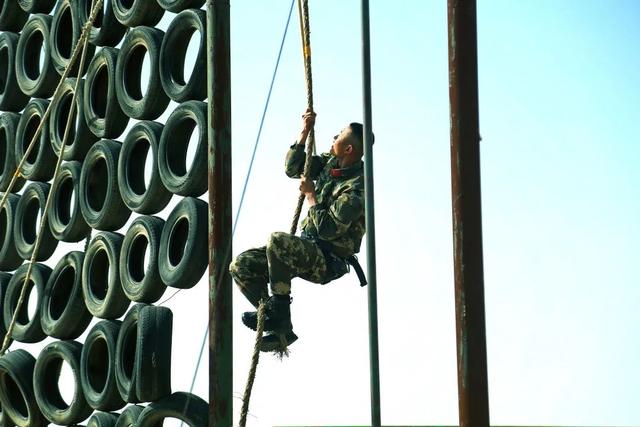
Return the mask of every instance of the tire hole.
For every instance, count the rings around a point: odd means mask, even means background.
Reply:
[[[37,80],[41,75],[44,63],[46,52],[44,52],[44,34],[38,29],[30,34],[26,42],[25,51],[27,54],[23,55],[24,61],[24,71],[27,77],[31,80]]]
[[[103,209],[107,196],[107,185],[109,177],[107,164],[105,159],[103,157],[99,157],[92,166],[89,175],[87,189],[87,200],[90,208],[95,212],[99,212]]]
[[[73,400],[73,396],[74,386],[71,386],[72,392],[70,399],[63,397],[61,390],[65,390],[65,395],[68,395],[69,383],[69,379],[74,385],[73,372],[67,362],[59,357],[49,359],[44,369],[43,376],[43,388],[47,401],[58,410],[63,411],[69,408],[70,404]],[[60,384],[66,386],[61,389]]]
[[[9,55],[7,47],[3,46],[0,50],[0,95],[4,94],[6,85],[8,80],[9,70]]]
[[[93,23],[93,27],[98,28],[102,27],[103,20],[105,15],[108,11],[107,7],[110,6],[108,1],[104,1],[100,10],[99,10]],[[85,1],[85,6],[86,7],[82,8],[84,15],[82,18],[83,22],[86,22],[88,20],[91,13],[92,4],[93,0],[82,0]]]
[[[145,194],[150,183],[150,177],[153,165],[153,156],[148,154],[151,146],[149,141],[145,138],[141,138],[136,140],[127,162],[127,180],[130,188],[136,195],[141,196]],[[144,167],[140,169],[139,165],[144,158]]]
[[[168,166],[173,175],[180,177],[184,177],[191,168],[196,155],[199,143],[200,134],[198,124],[191,118],[187,118],[175,126],[173,143],[168,145],[167,153],[168,159]]]
[[[0,249],[4,246],[6,240],[11,238],[10,234],[12,230],[8,229],[8,214],[6,208],[3,208],[0,212]]]
[[[72,51],[73,37],[73,24],[72,15],[70,7],[70,3],[66,3],[63,11],[60,12],[55,39],[56,49],[61,56],[65,59],[70,59]]]
[[[7,136],[6,127],[0,127],[0,175],[3,175],[5,172],[5,164],[7,160],[7,151],[9,142]]]
[[[27,325],[30,319],[29,314],[30,298],[34,283],[32,279],[29,279],[26,286],[25,295],[25,299],[27,299],[28,303],[21,306],[16,319],[16,324],[23,326]],[[17,306],[19,298],[19,291],[14,296],[11,302],[11,314],[15,313]],[[24,282],[24,276],[20,281],[20,288]]]
[[[54,208],[57,219],[62,225],[66,226],[70,223],[73,212],[73,207],[75,204],[75,194],[72,176],[66,175],[68,176],[63,177],[58,185],[57,197],[54,201]]]
[[[76,270],[71,266],[66,266],[57,278],[51,291],[50,304],[48,308],[51,319],[58,320],[66,308],[69,301],[70,301],[76,276]]]
[[[169,248],[168,252],[170,264],[174,267],[178,266],[182,259],[183,259],[189,232],[189,220],[185,217],[181,217],[176,222],[171,230]]]
[[[22,143],[22,154],[26,153],[31,142],[36,134],[37,129],[41,122],[41,118],[39,114],[34,114],[29,118],[25,129],[24,136]],[[37,162],[39,148],[38,145],[40,143],[41,135],[36,141],[33,148],[25,160],[28,165],[33,165]]]
[[[103,63],[96,72],[90,88],[91,92],[91,108],[96,116],[99,118],[104,119],[106,115],[109,91],[109,77],[106,63]]]
[[[9,374],[3,371],[0,375],[0,383],[4,392],[4,394],[7,398],[10,405],[21,417],[28,418],[29,415],[25,400],[25,398],[17,384]]]
[[[21,219],[22,238],[26,244],[31,245],[35,243],[40,222],[41,215],[40,208],[40,203],[38,198],[34,197],[27,200],[23,216]]]
[[[125,334],[123,345],[122,353],[122,364],[125,376],[129,382],[132,379],[134,370],[136,347],[137,339],[137,320],[129,327]]]
[[[150,75],[150,62],[148,50],[144,45],[139,44],[132,48],[127,62],[124,67],[125,71],[124,76],[124,87],[127,94],[136,101],[141,101],[147,93]],[[145,76],[148,78],[141,78]]]
[[[145,234],[139,234],[134,237],[129,254],[128,263],[128,267],[131,278],[137,282],[142,282],[145,276],[148,266],[148,249],[149,243]]]
[[[64,94],[62,98],[61,98],[58,117],[56,124],[56,132],[58,139],[62,142],[64,137],[64,133],[71,108],[73,100],[73,92],[71,91]],[[76,129],[78,122],[77,108],[74,112],[74,116],[72,121],[72,125],[70,126],[67,147],[72,144],[75,138]]]
[[[107,343],[103,337],[97,337],[91,344],[88,353],[87,375],[89,384],[93,390],[98,393],[102,393],[107,383],[110,363]]]
[[[189,81],[194,71],[198,55],[202,41],[202,37],[199,31],[194,31],[191,36],[187,47],[186,52],[183,71],[183,74],[185,81]]]
[[[39,301],[37,289],[34,291],[35,288],[32,285],[29,291],[28,298],[26,306],[27,308],[27,313],[28,319],[34,319],[39,323],[39,316],[37,316],[37,312],[39,308]],[[38,317],[38,319],[35,318]]]
[[[77,384],[76,376],[73,370],[69,364],[65,361],[63,361],[58,383],[59,391],[62,398],[67,407],[73,402],[76,392],[75,384]]]
[[[132,7],[136,0],[120,0],[121,5],[126,9],[128,10]]]
[[[109,258],[106,250],[101,247],[96,250],[91,260],[89,275],[89,287],[93,296],[100,301],[104,300],[108,292],[110,265]]]

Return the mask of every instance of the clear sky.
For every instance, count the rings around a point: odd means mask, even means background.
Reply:
[[[516,425],[639,425],[640,346],[638,342],[640,207],[639,143],[640,103],[640,2],[632,0],[490,1],[478,3],[479,80],[486,310],[491,424]],[[374,154],[382,412],[383,424],[441,425],[458,423],[451,216],[446,0],[404,0],[395,2],[371,1]],[[249,425],[364,425],[370,421],[367,310],[367,294],[353,273],[325,287],[294,279],[292,309],[294,329],[300,337],[284,362],[268,355],[261,358],[250,406]],[[297,182],[283,175],[284,154],[299,132],[306,99],[298,21],[295,10],[234,242],[234,253],[264,244],[272,231],[288,231],[297,198]],[[237,206],[291,0],[232,0],[233,194]],[[310,0],[311,36],[318,150],[328,150],[332,136],[351,121],[362,121],[359,0]],[[173,390],[188,390],[207,319],[207,286],[204,280],[194,289],[181,292],[166,304],[174,311]],[[255,336],[239,322],[239,315],[251,307],[234,289],[234,413],[237,420]],[[207,399],[207,365],[204,360],[194,392]],[[160,26],[165,29],[174,14],[167,14]],[[65,252],[61,247],[51,265]],[[26,346],[35,356],[38,346]],[[179,199],[175,196],[164,216]]]

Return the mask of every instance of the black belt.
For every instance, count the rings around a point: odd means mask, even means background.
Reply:
[[[318,245],[325,255],[329,254],[344,259],[349,265],[353,267],[359,280],[361,288],[362,287],[366,286],[368,283],[364,272],[356,256],[351,254],[349,257],[345,258],[340,257],[332,252],[332,246],[330,243],[320,239],[316,238],[303,231],[301,233],[301,238],[312,241]]]

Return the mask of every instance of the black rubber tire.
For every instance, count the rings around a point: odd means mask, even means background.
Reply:
[[[17,79],[15,69],[15,62],[17,47],[19,39],[18,34],[7,32],[2,32],[0,35],[0,111],[9,111],[20,112],[29,101],[29,97],[22,92],[17,83]],[[2,7],[6,9],[11,2],[5,0]]]
[[[189,100],[203,100],[207,98],[207,78],[206,63],[207,59],[206,48],[206,12],[199,9],[188,9],[179,13],[168,27],[162,44],[160,56],[160,78],[166,94],[173,100],[177,102],[183,102]],[[200,44],[194,67],[189,80],[185,82],[184,69],[185,58],[190,38],[195,31],[200,31]]]
[[[207,203],[199,199],[187,197],[177,204],[167,219],[162,233],[158,260],[160,275],[165,285],[177,288],[192,288],[199,281],[207,267],[208,259],[208,210]]]
[[[119,50],[111,47],[104,47],[95,54],[92,60],[87,73],[83,95],[85,119],[91,131],[99,138],[116,138],[122,134],[126,127],[129,119],[123,112],[118,102],[116,93],[115,74]]]
[[[95,412],[87,422],[87,427],[115,427],[119,418],[119,414],[117,413],[99,412]]]
[[[2,411],[2,407],[0,403],[0,427],[15,427],[15,423],[10,419],[8,415],[7,415]]]
[[[137,427],[154,427],[161,424],[163,419],[169,417],[179,419],[183,421],[191,427],[201,427],[209,425],[209,416],[208,403],[199,397],[189,393],[181,392],[177,392],[160,400],[149,404],[142,413],[138,419]]]
[[[195,8],[201,8],[204,4],[206,0],[157,0],[159,5],[164,9],[174,13],[178,13],[186,9]]]
[[[117,410],[125,406],[125,402],[121,398],[117,388],[115,374],[116,343],[121,321],[104,320],[97,323],[91,330],[87,336],[82,350],[80,378],[85,397],[90,406],[96,410],[107,411]]]
[[[56,71],[50,56],[51,45],[49,36],[52,17],[47,15],[39,14],[34,14],[29,19],[22,30],[17,47],[15,65],[17,83],[23,93],[29,96],[39,98],[46,98],[51,97],[60,78]],[[39,64],[41,55],[43,63],[41,68]]]
[[[137,420],[144,409],[144,406],[134,405],[130,405],[123,410],[115,426],[116,427],[128,427],[137,426]]]
[[[77,251],[72,251],[62,257],[53,270],[45,286],[43,295],[40,320],[43,331],[49,336],[64,340],[76,339],[87,329],[93,317],[86,307],[83,296],[82,283],[82,269],[84,258],[84,253]]]
[[[27,343],[36,343],[42,341],[46,336],[42,329],[40,320],[42,304],[42,297],[45,285],[51,273],[51,269],[44,264],[36,263],[32,269],[27,291],[16,322],[12,332],[12,338],[18,342]],[[15,311],[28,269],[29,264],[24,264],[13,274],[6,291],[3,307],[3,318],[5,326],[8,329]],[[37,294],[37,307],[33,315],[33,317],[29,318],[28,307],[28,297],[35,287]]]
[[[49,140],[49,131],[48,127],[49,123],[45,122],[39,137],[36,141],[34,146],[20,170],[20,172],[25,179],[45,182],[50,180],[53,176],[55,169],[56,159]],[[43,99],[32,99],[25,108],[22,114],[16,130],[16,137],[14,151],[16,165],[19,164],[28,148],[43,117],[50,102]]]
[[[51,12],[55,4],[56,0],[18,0],[20,7],[25,11],[29,13],[47,13]]]
[[[20,119],[20,115],[15,113],[7,112],[0,114],[0,192],[6,192],[17,168],[17,164],[15,158],[16,130]],[[15,193],[21,189],[26,181],[23,177],[19,177],[16,181],[11,191]]]
[[[83,99],[84,85],[84,79],[79,84],[74,117],[70,128],[70,132],[65,149],[63,159],[66,160],[83,160],[86,154],[91,147],[98,139],[89,128],[86,122]],[[70,110],[76,83],[76,78],[69,78],[63,82],[61,90],[61,95],[53,101],[49,122],[49,129],[51,144],[56,155],[59,154]]]
[[[138,329],[135,362],[135,382],[137,398],[142,402],[156,401],[171,394],[171,357],[172,335],[173,315],[170,309],[166,307],[152,305],[140,308],[138,323]]]
[[[35,397],[33,383],[35,365],[36,361],[34,357],[26,351],[22,349],[17,350],[7,353],[0,359],[0,401],[4,415],[9,417],[17,426],[24,427],[43,427],[49,424],[39,410]]]
[[[16,208],[19,201],[20,195],[10,194],[5,205],[0,211],[0,270],[5,271],[12,271],[19,267],[23,261],[22,257],[17,252],[13,235]],[[0,297],[0,304],[3,301]]]
[[[146,0],[112,0],[113,11],[116,18],[121,23],[129,27],[134,27],[142,25],[155,26],[162,18],[165,11],[154,1]]]
[[[138,325],[140,310],[147,304],[135,304],[129,309],[122,322],[119,332],[116,347],[115,372],[118,390],[122,399],[126,402],[133,403],[137,403],[141,401],[136,398],[136,382],[138,378],[135,371],[136,358],[138,357],[139,339],[139,329]]]
[[[25,189],[16,207],[13,231],[13,236],[17,253],[25,260],[30,260],[34,249],[38,231],[38,214],[43,215],[45,207],[46,199],[50,190],[50,185],[45,183],[37,182],[32,182]],[[45,222],[43,228],[38,232],[42,234],[40,240],[40,244],[36,258],[36,261],[45,261],[51,257],[57,246],[58,242],[51,233],[49,225]]]
[[[52,187],[50,192],[52,199],[48,215],[48,223],[52,234],[57,240],[65,242],[77,242],[85,239],[91,229],[86,222],[81,211],[79,199],[79,185],[81,174],[81,163],[76,161],[62,163],[58,176]]]
[[[152,303],[158,301],[165,291],[166,287],[160,277],[158,266],[158,258],[162,231],[165,223],[163,219],[152,216],[140,216],[133,221],[124,238],[120,254],[120,278],[124,294],[132,301],[137,302]],[[145,253],[148,254],[148,263],[145,268]]]
[[[56,6],[51,25],[50,39],[51,45],[51,58],[55,68],[61,77],[70,62],[70,59],[80,37],[83,22],[81,19],[77,5],[77,0],[59,0]],[[87,46],[85,64],[80,76],[84,75],[93,56],[95,51],[95,46],[90,43]],[[69,72],[69,76],[77,77],[80,63],[80,55]]]
[[[10,31],[19,32],[30,15],[24,12],[15,1],[2,1],[0,4],[0,31]]]
[[[123,143],[118,163],[118,180],[120,193],[124,202],[132,211],[143,214],[156,214],[166,207],[173,194],[167,190],[160,176],[158,162],[159,146],[164,125],[156,122],[142,121],[136,124],[129,132]],[[151,168],[149,181],[147,185],[145,178],[148,171],[144,167],[147,157],[151,155]]]
[[[36,361],[33,377],[33,385],[37,404],[45,418],[58,425],[70,425],[81,421],[89,417],[93,411],[85,399],[80,380],[80,362],[83,344],[75,341],[56,341],[47,345],[40,353]],[[60,375],[63,361],[67,363],[73,373],[74,385],[74,394],[71,403],[67,404],[61,396],[59,385]]]
[[[127,27],[121,24],[115,17],[112,6],[112,0],[104,0],[102,11],[98,13],[92,29],[90,30],[89,41],[96,46],[115,46],[119,44],[126,32]],[[78,9],[83,25],[88,19],[91,12],[91,5],[93,0],[78,0]]]
[[[121,148],[121,143],[111,140],[101,140],[90,149],[84,160],[81,173],[79,199],[81,211],[87,224],[93,228],[100,230],[111,231],[120,229],[132,214],[123,201],[118,186],[118,164]]]
[[[12,275],[4,272],[0,272],[0,304],[4,305],[6,291],[9,285]],[[0,322],[0,336],[0,340],[3,340],[6,334],[6,329],[3,319]],[[10,343],[14,342],[10,337]],[[0,423],[0,427],[2,427],[2,423]],[[1,413],[1,407],[0,410]]]
[[[83,263],[82,274],[82,286],[86,307],[93,316],[105,319],[116,319],[125,314],[130,303],[123,291],[120,282],[118,261],[123,238],[122,234],[111,232],[102,232],[95,235],[88,246]]]
[[[156,28],[141,26],[131,29],[128,33],[120,50],[116,71],[116,92],[120,106],[124,113],[132,118],[150,120],[158,118],[164,111],[169,103],[169,98],[163,90],[159,75],[160,51],[164,35],[163,31]],[[142,85],[143,63],[146,54],[149,58],[148,86],[146,92],[142,94]]]
[[[162,135],[158,152],[158,165],[161,179],[167,189],[177,195],[198,197],[207,191],[207,141],[208,137],[207,110],[207,104],[200,101],[187,101],[177,107],[167,120]],[[191,166],[187,165],[187,155],[191,131],[198,133],[198,143]]]

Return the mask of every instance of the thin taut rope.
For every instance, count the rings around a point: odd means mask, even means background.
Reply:
[[[308,4],[308,0],[298,0],[299,10],[302,10],[301,17],[304,23],[303,27],[303,50],[305,70],[305,77],[307,89],[307,105],[309,110],[313,113],[313,99],[311,57],[309,17]],[[310,173],[313,153],[313,149],[315,141],[315,132],[312,126],[307,139],[306,152],[306,157],[303,174],[304,177],[308,177]],[[295,236],[305,197],[303,193],[300,193],[296,210],[292,221],[290,234]]]
[[[54,184],[58,176],[64,152],[70,133],[69,131],[74,118],[77,97],[81,75],[85,63],[89,32],[104,0],[98,0],[92,8],[90,17],[83,27],[82,31],[73,53],[69,62],[54,93],[54,97],[59,96],[58,90],[68,75],[70,70],[73,66],[80,50],[82,50],[78,74],[71,103],[69,115],[68,115],[63,138],[54,173],[53,182]],[[41,219],[39,231],[34,246],[28,269],[26,274],[18,301],[10,324],[7,329],[0,352],[0,356],[4,355],[10,344],[10,339],[17,320],[18,315],[24,302],[26,296],[26,292],[31,275],[33,266],[36,262],[37,254],[39,249],[44,228],[46,226],[47,214],[52,201],[51,193],[49,191]],[[7,194],[10,193],[12,186],[26,157],[27,157],[39,135],[50,109],[50,105],[46,111],[31,143],[19,165],[2,202],[3,207]]]

